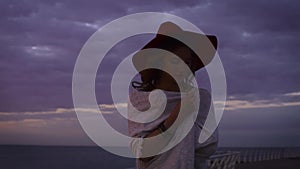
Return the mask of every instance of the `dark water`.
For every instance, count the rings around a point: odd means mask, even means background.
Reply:
[[[122,157],[112,154],[99,147],[90,147],[56,146],[24,146],[4,145],[0,145],[0,169],[125,169],[130,168],[135,166],[135,159]],[[227,148],[219,148],[218,151],[222,152],[233,151],[240,152],[241,157],[249,156],[252,159],[259,154],[256,152],[279,152],[281,157],[286,157],[295,156],[300,157],[300,148],[240,148],[229,147]]]
[[[104,150],[99,147],[80,147],[58,146],[8,146],[0,145],[0,169],[124,169],[130,167],[135,166],[135,159],[120,157],[112,154]]]

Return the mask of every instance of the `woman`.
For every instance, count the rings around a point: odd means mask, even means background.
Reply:
[[[191,85],[192,78],[196,71],[208,64],[212,59],[215,53],[217,46],[217,40],[215,36],[204,35],[192,32],[185,31],[175,24],[170,22],[166,22],[161,25],[155,38],[143,47],[141,51],[154,48],[168,51],[167,53],[156,50],[147,54],[139,52],[133,56],[133,64],[138,71],[141,77],[141,82],[132,82],[134,89],[130,94],[128,109],[128,116],[132,119],[138,116],[140,119],[146,120],[145,123],[129,120],[129,133],[131,137],[140,138],[131,142],[131,147],[133,151],[138,157],[136,163],[138,169],[181,169],[206,168],[206,159],[215,152],[217,145],[217,132],[209,133],[213,135],[208,140],[200,144],[198,140],[201,131],[205,130],[203,127],[208,113],[210,109],[211,101],[209,92],[204,89],[197,89]],[[181,116],[192,117],[193,111],[198,109],[196,120],[189,131],[179,143],[169,150],[162,153],[151,156],[142,156],[154,149],[162,149],[173,140],[179,132],[179,127],[169,131],[168,137],[158,140],[158,142],[145,139],[160,135],[167,132],[182,112]],[[160,107],[164,99],[159,95],[153,99],[157,103],[151,105],[149,101],[149,96],[157,89],[162,90],[166,97],[165,108],[162,112],[156,112],[155,106]],[[194,104],[198,93],[202,102]],[[161,113],[157,118],[153,118],[155,113]],[[149,111],[140,117],[143,111]],[[178,122],[184,125],[184,119]],[[151,69],[143,69],[150,65]],[[180,97],[183,93],[183,98]]]

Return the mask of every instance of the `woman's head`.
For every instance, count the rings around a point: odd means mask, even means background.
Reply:
[[[192,75],[198,70],[208,64],[212,59],[215,53],[217,46],[217,38],[212,35],[205,35],[193,32],[185,31],[175,24],[170,22],[166,22],[161,25],[155,38],[153,39],[147,44],[138,52],[133,56],[132,60],[135,67],[140,73],[142,82],[140,83],[135,82],[140,86],[142,90],[146,90],[150,91],[154,89],[156,84],[165,80],[169,81],[174,82],[174,78],[179,79],[180,82],[185,82],[191,73],[187,73],[192,71]],[[187,66],[181,62],[180,59],[187,64],[191,71],[188,71],[183,68]],[[165,69],[169,72],[172,72],[173,78],[167,73],[160,69]],[[151,69],[144,69],[149,67],[149,63],[157,69],[149,68]],[[174,58],[166,57],[168,55],[173,53]],[[150,53],[150,54],[144,51],[154,50],[154,52]],[[169,54],[162,52],[163,51],[167,51]],[[133,84],[133,87],[137,88],[137,86]],[[157,50],[154,49],[161,49]]]
[[[173,74],[171,75],[180,82],[182,82],[186,79],[192,75],[191,73],[195,74],[192,68],[192,54],[189,49],[186,48],[181,46],[177,46],[173,51],[174,51],[175,55],[170,54],[170,55],[163,57],[162,62],[162,69]]]
[[[193,69],[192,65],[193,59],[192,61],[193,54],[190,49],[181,45],[175,44],[168,46],[168,52],[152,52],[156,53],[143,62],[148,65],[156,65],[157,69],[146,69],[140,72],[142,83],[145,85],[143,90],[152,91],[150,90],[156,89],[158,84],[173,84],[177,82],[182,84],[189,82],[188,78],[196,72]]]

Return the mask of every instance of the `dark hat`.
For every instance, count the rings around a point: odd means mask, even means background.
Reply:
[[[156,37],[149,42],[139,51],[133,56],[132,61],[136,69],[140,71],[148,64],[149,60],[153,59],[156,57],[142,52],[145,49],[156,48],[166,50],[173,53],[179,57],[181,57],[182,53],[176,53],[176,48],[184,47],[188,49],[192,55],[192,59],[191,66],[192,71],[196,71],[210,63],[214,56],[217,48],[217,37],[213,35],[206,35],[193,32],[187,31],[182,30],[179,26],[171,22],[166,22],[161,24],[157,33]]]

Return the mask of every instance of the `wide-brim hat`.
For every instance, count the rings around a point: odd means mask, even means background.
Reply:
[[[183,30],[177,25],[171,22],[166,22],[161,24],[157,33],[154,39],[149,42],[139,51],[133,56],[132,61],[136,69],[141,73],[141,70],[146,67],[150,60],[157,59],[155,56],[143,53],[142,50],[153,48],[165,50],[171,52],[180,57],[181,54],[176,53],[176,47],[184,47],[188,49],[192,55],[191,69],[195,72],[196,71],[210,63],[216,53],[218,41],[216,36],[212,35],[206,35],[194,32],[187,31]]]

